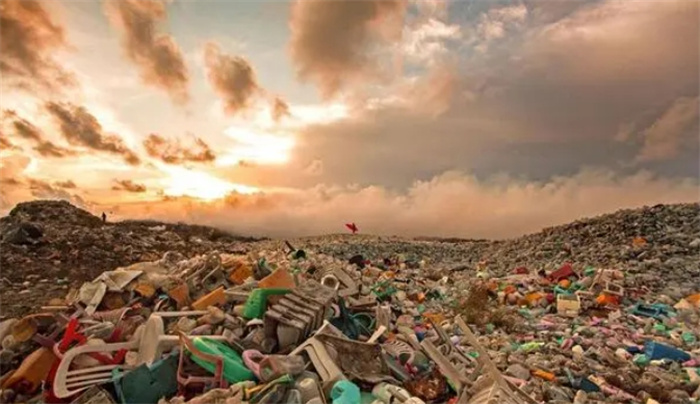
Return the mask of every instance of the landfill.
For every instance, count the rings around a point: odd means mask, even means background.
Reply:
[[[13,274],[5,283],[16,286],[24,269],[45,268],[58,259],[63,281],[47,280],[54,272],[32,272],[35,277],[20,283],[26,303],[4,310],[4,302],[16,289],[2,291],[3,310],[0,325],[0,403],[234,404],[239,403],[357,404],[636,403],[700,403],[700,204],[661,205],[621,211],[552,228],[513,240],[500,241],[366,236],[352,228],[348,234],[286,240],[258,240],[219,235],[200,226],[186,234],[163,224],[102,224],[102,220],[63,202],[39,202],[19,206],[1,221],[3,277]],[[82,258],[66,245],[71,234],[75,238],[88,233],[99,246]],[[91,273],[71,271],[69,262],[94,259],[97,253],[112,257]],[[139,248],[129,247],[128,258],[117,258],[115,235],[142,243]],[[114,246],[106,253],[99,252],[110,236]]]

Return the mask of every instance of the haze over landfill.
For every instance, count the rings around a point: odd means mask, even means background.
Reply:
[[[0,216],[20,202],[35,199],[64,199],[97,215],[105,211],[111,220],[143,218],[214,225],[245,235],[300,236],[344,231],[343,223],[356,222],[363,233],[497,238],[514,237],[585,217],[648,204],[698,202],[700,140],[698,136],[699,2],[694,0],[642,1],[433,1],[135,1],[52,1],[2,0],[0,28],[1,121],[0,154],[1,175]]]

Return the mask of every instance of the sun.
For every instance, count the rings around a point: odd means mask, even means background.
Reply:
[[[163,167],[170,177],[166,179],[166,184],[163,189],[163,193],[168,196],[187,196],[209,201],[220,199],[232,192],[237,192],[243,194],[250,194],[260,191],[255,187],[232,183],[226,181],[215,177],[205,172],[191,170],[181,167]]]
[[[246,161],[261,164],[277,165],[286,163],[289,159],[291,150],[294,145],[294,141],[292,137],[283,135],[268,133],[261,131],[254,131],[247,128],[239,127],[230,127],[225,132],[225,134],[236,141],[236,146],[231,149],[217,160],[217,165],[226,166],[238,163],[240,161]]]

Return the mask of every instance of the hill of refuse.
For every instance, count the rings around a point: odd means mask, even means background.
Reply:
[[[103,272],[139,262],[158,259],[167,251],[177,251],[187,258],[213,251],[233,253],[246,252],[248,243],[259,239],[236,236],[215,228],[177,223],[163,223],[155,221],[128,221],[103,223],[102,219],[65,201],[38,200],[19,204],[0,220],[0,280],[2,284],[1,307],[4,316],[29,310],[37,298],[55,297],[66,292],[68,287],[94,278]]]
[[[620,269],[633,276],[629,281],[659,291],[666,288],[675,298],[684,291],[700,287],[700,203],[660,205],[635,209],[626,209],[592,218],[581,219],[565,225],[547,228],[539,232],[513,239],[496,241],[447,239],[419,239],[411,240],[394,237],[339,235],[301,239],[298,243],[322,253],[342,257],[348,257],[358,254],[373,258],[400,256],[410,261],[427,261],[433,270],[472,271],[487,271],[494,276],[504,276],[517,267],[551,271],[568,261],[581,270],[588,266]]]
[[[620,211],[551,228],[511,240],[416,239],[342,234],[287,240],[250,240],[206,227],[143,221],[109,223],[64,202],[40,201],[19,205],[0,222],[2,274],[0,333],[0,402],[197,404],[212,403],[325,403],[500,404],[697,403],[700,391],[700,204],[661,205]],[[193,384],[187,374],[207,381],[205,385]],[[222,373],[212,364],[220,360],[224,363]]]
[[[429,270],[437,273],[445,270],[478,272],[486,270],[495,276],[503,276],[514,268],[522,266],[537,270],[553,270],[564,262],[570,262],[576,267],[594,266],[621,269],[634,276],[635,285],[662,290],[677,298],[700,284],[700,204],[674,204],[623,210],[546,229],[536,233],[513,239],[496,241],[429,238],[410,238],[344,234],[310,237],[290,241],[296,246],[343,259],[359,254],[369,259],[402,258],[410,262],[429,261]],[[27,311],[33,300],[18,293],[54,297],[72,285],[94,278],[105,271],[139,262],[159,259],[167,251],[177,251],[187,258],[215,251],[222,253],[244,253],[253,250],[286,248],[282,242],[238,236],[207,226],[149,221],[102,222],[100,218],[65,201],[38,200],[19,204],[5,217],[0,219],[0,280],[3,286],[2,298],[3,314],[9,316],[14,310]]]

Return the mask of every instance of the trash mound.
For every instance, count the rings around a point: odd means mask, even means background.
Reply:
[[[535,268],[550,271],[557,269],[564,261],[600,267],[621,267],[628,274],[634,274],[634,281],[661,293],[671,294],[675,298],[680,298],[680,290],[694,285],[688,280],[700,278],[700,203],[663,205],[625,210],[546,229],[540,232],[510,240],[489,241],[477,240],[422,238],[411,240],[392,237],[337,235],[327,237],[303,239],[307,246],[325,254],[342,257],[358,254],[380,257],[392,256],[405,259],[408,265],[415,265],[422,260],[430,260],[430,269],[437,266],[442,270],[478,272],[483,267],[496,276],[504,276],[517,267]]]
[[[247,243],[256,239],[234,236],[217,229],[207,227],[145,221],[105,222],[95,216],[64,201],[34,201],[19,204],[5,217],[0,220],[0,295],[3,317],[27,313],[34,306],[52,297],[64,296],[68,288],[94,278],[103,272],[142,261],[157,259],[166,252],[175,250],[188,257],[215,250],[234,253],[247,251]]]
[[[253,244],[246,254],[212,251],[189,258],[175,250],[153,259],[103,272],[29,314],[0,322],[0,397],[6,403],[250,404],[392,404],[655,403],[697,403],[700,399],[700,283],[690,277],[674,298],[638,283],[624,265],[607,267],[563,261],[551,271],[543,266],[518,266],[502,272],[501,265],[484,263],[456,270],[429,256],[376,255],[378,248],[340,258],[308,247],[313,243],[267,241]],[[634,248],[643,248],[642,241],[633,238]]]
[[[102,220],[88,212],[71,204],[67,201],[49,200],[36,200],[17,204],[10,212],[7,216],[0,219],[0,229],[4,230],[6,226],[10,226],[19,223],[28,222],[51,223],[55,225],[67,225],[87,227],[98,227],[102,226]]]

